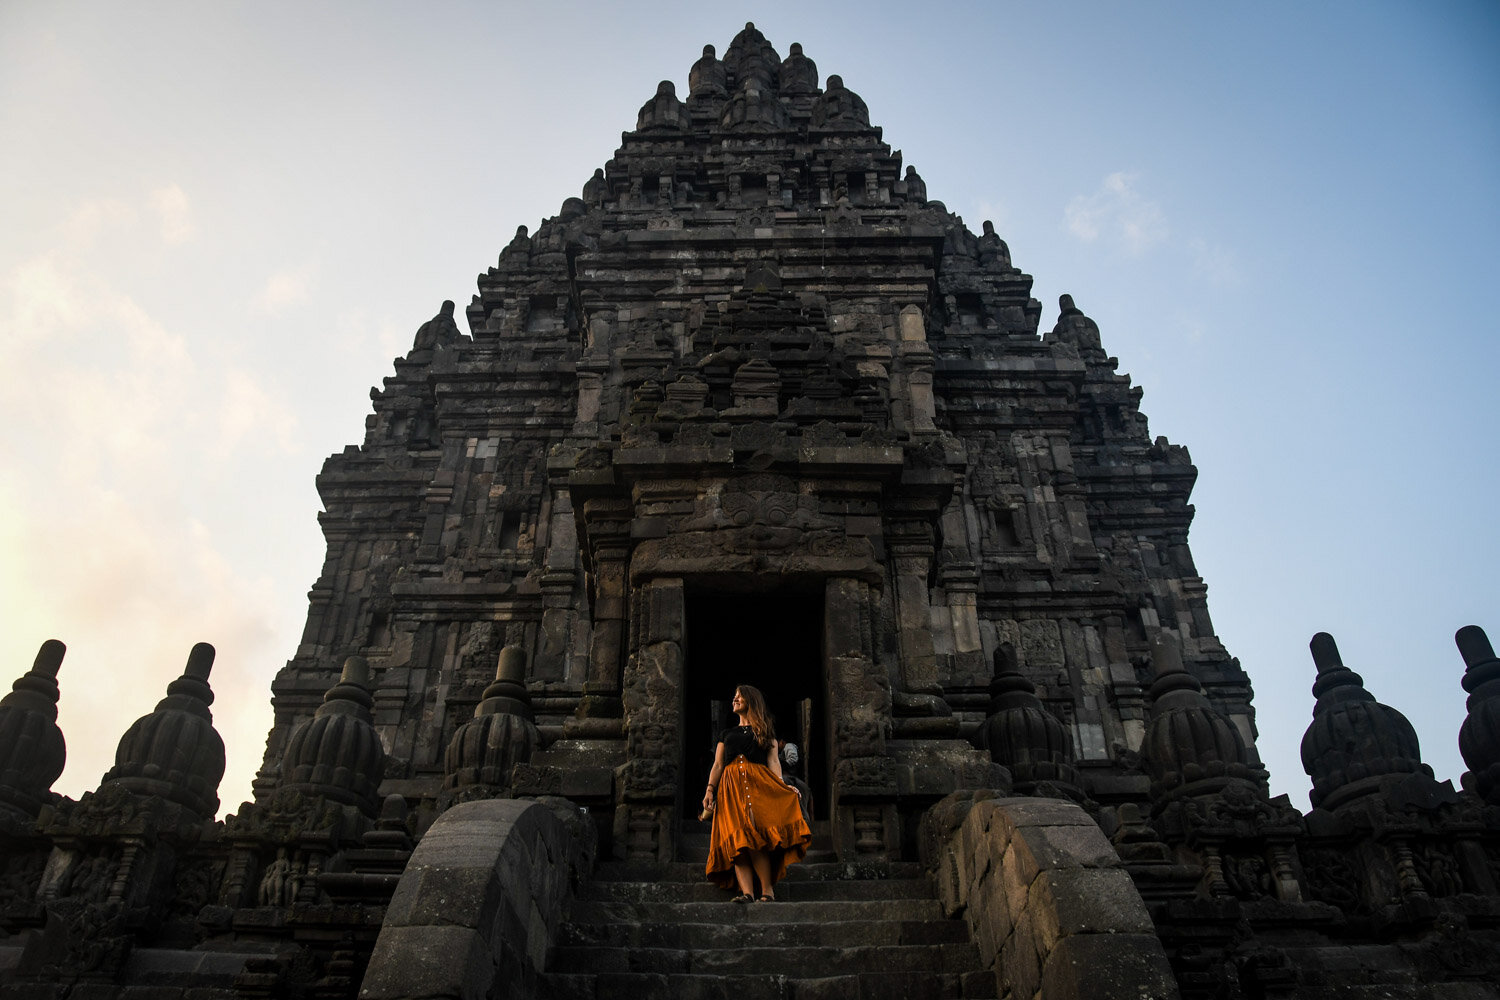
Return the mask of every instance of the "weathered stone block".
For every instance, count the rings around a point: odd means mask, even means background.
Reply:
[[[1045,953],[1053,949],[1060,939],[1076,934],[1101,933],[1154,934],[1154,927],[1140,895],[1129,876],[1123,869],[1073,869],[1042,872],[1031,885],[1025,913],[1033,925],[1040,950]]]
[[[359,1000],[478,1000],[487,995],[495,974],[495,958],[487,941],[473,929],[459,926],[407,926],[383,928],[379,947],[399,956],[399,960],[374,963],[361,983]]]
[[[1062,939],[1047,957],[1040,981],[1042,996],[1074,1000],[1177,1000],[1179,992],[1165,953],[1156,936],[1147,934],[1085,934]]]

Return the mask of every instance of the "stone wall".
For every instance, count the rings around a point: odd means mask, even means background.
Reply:
[[[1175,1000],[1179,995],[1172,971],[1141,897],[1115,851],[1092,818],[1076,804],[1055,799],[999,797],[982,793],[956,793],[935,806],[924,820],[922,832],[923,859],[934,874],[942,902],[950,915],[962,915],[972,930],[983,960],[999,975],[1002,989],[1018,1000]]]

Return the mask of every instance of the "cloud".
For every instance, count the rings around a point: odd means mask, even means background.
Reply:
[[[308,298],[316,272],[316,267],[310,263],[296,269],[284,269],[271,273],[256,300],[256,304],[265,312],[274,316],[280,314],[284,309],[302,302]]]
[[[1064,214],[1068,231],[1083,242],[1092,243],[1104,238],[1117,241],[1132,255],[1137,255],[1166,239],[1168,230],[1164,215],[1157,204],[1142,197],[1135,187],[1136,175],[1117,172],[1105,177],[1099,189],[1092,194],[1075,196],[1066,206]]]
[[[221,346],[208,337],[192,341],[111,281],[118,271],[115,244],[141,245],[184,232],[186,202],[165,191],[148,212],[110,198],[82,205],[51,231],[52,242],[0,273],[0,341],[6,345],[6,364],[0,367],[0,449],[8,473],[0,483],[0,594],[10,627],[0,632],[0,660],[12,679],[25,671],[42,640],[55,636],[70,646],[62,669],[59,720],[68,743],[68,766],[55,789],[74,797],[95,786],[111,764],[116,743],[132,720],[150,711],[182,668],[192,643],[207,638],[222,651],[213,675],[218,725],[231,754],[222,794],[231,807],[246,795],[270,721],[265,693],[270,670],[286,653],[277,647],[286,627],[270,581],[244,571],[232,518],[216,532],[193,516],[208,489],[202,469],[248,441],[289,449],[297,426],[289,409],[248,370],[223,369]]]
[[[1211,245],[1201,238],[1196,237],[1189,241],[1188,248],[1192,255],[1194,272],[1208,280],[1210,284],[1219,287],[1226,287],[1238,285],[1243,281],[1243,275],[1236,255],[1228,248],[1217,245]]]
[[[157,216],[162,240],[169,245],[178,245],[188,241],[197,233],[187,196],[178,185],[174,184],[151,192],[150,203]]]
[[[137,219],[137,213],[134,207],[124,200],[115,198],[103,198],[87,201],[77,206],[69,215],[62,227],[64,244],[79,249],[89,248],[106,231],[132,225]]]
[[[291,453],[297,450],[296,436],[298,421],[290,404],[283,399],[275,397],[248,370],[229,371],[225,382],[218,415],[219,420],[221,453],[230,453],[245,439],[272,446],[281,453]]]

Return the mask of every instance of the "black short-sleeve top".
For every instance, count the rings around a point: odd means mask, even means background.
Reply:
[[[752,763],[768,766],[769,758],[769,748],[760,745],[755,739],[753,731],[750,726],[736,726],[725,729],[720,735],[719,740],[724,746],[725,751],[724,758],[725,763],[731,762],[743,754]]]

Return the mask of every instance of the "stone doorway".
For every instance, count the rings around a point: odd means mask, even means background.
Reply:
[[[689,588],[686,594],[686,633],[683,729],[683,745],[686,785],[698,794],[711,767],[718,733],[734,721],[728,705],[735,686],[742,683],[757,687],[766,695],[779,739],[797,743],[802,754],[801,775],[812,791],[815,819],[827,818],[829,806],[829,742],[827,734],[826,687],[821,660],[824,605],[823,587],[815,584],[804,587],[787,586],[761,593]]]

